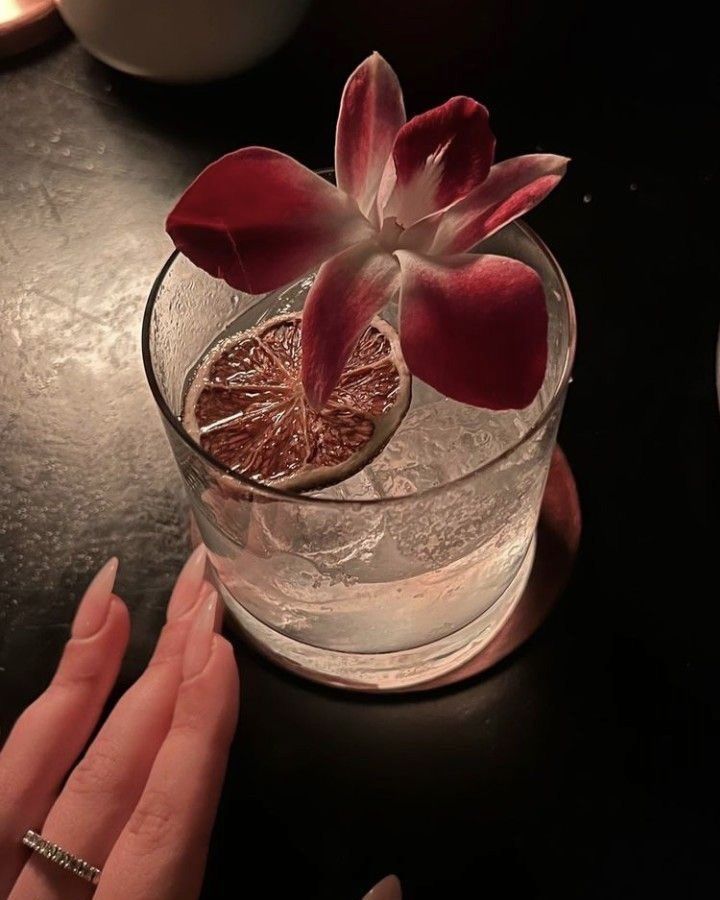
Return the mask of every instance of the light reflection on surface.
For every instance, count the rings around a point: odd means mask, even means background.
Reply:
[[[49,6],[48,0],[0,0],[0,26],[6,25],[22,17],[31,17]]]
[[[22,8],[18,0],[0,0],[0,25],[6,24],[19,16],[22,12]]]

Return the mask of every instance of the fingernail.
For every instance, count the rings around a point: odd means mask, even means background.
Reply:
[[[86,590],[75,615],[71,630],[72,638],[87,638],[98,632],[106,620],[112,596],[112,592],[118,567],[118,559],[114,556],[99,570]]]
[[[187,680],[200,673],[207,663],[209,659],[215,634],[214,628],[218,596],[216,591],[212,590],[210,594],[199,606],[189,632],[183,659],[183,678]]]
[[[389,875],[383,879],[364,896],[363,900],[402,900],[402,894],[400,880],[394,875]]]
[[[212,584],[206,581],[203,581],[198,592],[195,597],[194,601],[185,608],[180,615],[174,615],[171,621],[184,620],[188,619],[193,620],[196,612],[203,603],[209,599],[211,592],[215,590]]]
[[[177,579],[167,610],[166,617],[168,621],[179,618],[191,609],[195,604],[198,598],[198,593],[203,580],[206,564],[206,550],[204,544],[199,544],[186,561]]]
[[[199,593],[199,599],[204,601],[209,599],[211,593],[216,592],[215,589],[211,583],[207,581],[204,581],[201,586]]]

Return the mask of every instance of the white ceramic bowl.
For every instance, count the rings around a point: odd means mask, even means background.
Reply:
[[[58,7],[66,23],[86,49],[100,60],[124,72],[158,81],[185,83],[208,81],[227,76],[248,68],[280,46],[298,24],[310,0],[57,0]]]

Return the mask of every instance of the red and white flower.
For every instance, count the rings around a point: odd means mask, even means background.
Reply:
[[[486,108],[469,97],[454,97],[441,106],[406,121],[401,88],[393,69],[375,52],[352,73],[343,92],[336,136],[335,161],[337,188],[283,153],[260,147],[243,148],[211,164],[189,187],[168,217],[167,230],[178,248],[198,266],[240,290],[255,294],[274,290],[320,267],[304,306],[302,376],[307,399],[318,409],[327,400],[357,341],[375,314],[399,293],[401,347],[411,372],[455,400],[494,409],[520,408],[530,404],[542,384],[547,360],[547,311],[542,283],[534,270],[514,259],[466,251],[541,201],[562,178],[568,159],[550,154],[532,154],[493,164],[495,142]]]

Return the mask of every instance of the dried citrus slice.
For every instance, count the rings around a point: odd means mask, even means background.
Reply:
[[[300,378],[302,314],[290,313],[270,320],[238,336],[231,337],[215,348],[201,364],[186,398],[183,420],[188,431],[208,453],[233,470],[258,482],[297,492],[314,489],[341,481],[362,468],[378,454],[395,431],[409,406],[412,380],[402,356],[397,332],[386,322],[376,317],[361,337],[334,392],[322,410],[316,412],[306,402]]]

